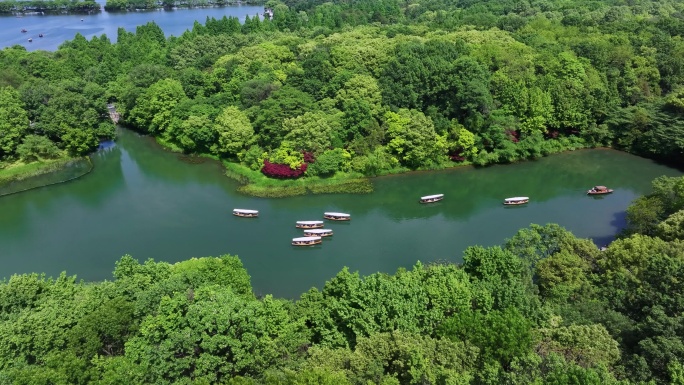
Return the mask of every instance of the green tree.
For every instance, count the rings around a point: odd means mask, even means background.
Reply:
[[[164,133],[171,124],[173,111],[176,105],[186,98],[182,85],[179,81],[172,79],[163,79],[153,84],[136,99],[136,104],[130,112],[131,121],[137,128],[146,132],[160,134]]]
[[[212,149],[214,153],[223,154],[230,156],[236,156],[251,145],[254,140],[254,130],[248,117],[236,107],[228,105],[216,119],[213,128],[218,138],[218,142]]]
[[[4,87],[0,89],[0,159],[13,155],[17,147],[28,131],[29,125],[28,115],[21,101],[19,93],[14,89],[10,87]]]
[[[28,162],[59,157],[62,154],[56,144],[44,136],[32,135],[27,135],[22,142],[17,148],[16,153],[23,161]]]
[[[351,166],[351,154],[346,150],[338,148],[332,150],[328,150],[317,156],[314,163],[309,166],[306,172],[313,175],[328,176],[333,174],[338,171],[348,171]]]
[[[329,117],[322,112],[307,112],[302,115],[297,117],[285,119],[282,124],[282,128],[286,133],[284,140],[290,143],[293,148],[311,152],[315,155],[320,154],[329,149],[332,144],[333,129],[329,123]]]
[[[415,110],[400,109],[398,112],[387,112],[385,115],[386,132],[389,139],[388,147],[398,158],[404,165],[414,168],[428,165],[432,163],[436,163],[443,159],[447,147],[445,138],[436,134],[431,118],[425,116],[422,112]]]

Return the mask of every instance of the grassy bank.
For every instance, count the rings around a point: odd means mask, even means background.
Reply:
[[[227,161],[222,161],[226,171],[226,175],[244,184],[238,190],[243,193],[259,197],[275,198],[308,194],[339,193],[371,193],[373,189],[370,180],[357,174],[337,174],[331,178],[309,177],[301,179],[287,180],[274,179],[264,176],[261,172],[252,170],[245,166]]]
[[[7,165],[0,170],[0,196],[11,194],[36,188],[64,182],[75,179],[89,173],[92,169],[92,164],[89,158],[84,157],[82,158],[63,158],[52,160],[45,160],[29,163],[17,162]]]
[[[69,158],[65,158],[63,159],[46,160],[29,163],[24,163],[20,161],[8,165],[0,170],[0,186],[12,182],[19,181],[52,172],[57,171],[61,169],[73,159]]]

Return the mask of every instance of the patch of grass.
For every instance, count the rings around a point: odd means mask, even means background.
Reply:
[[[27,163],[20,161],[10,164],[0,170],[0,184],[2,184],[17,181],[44,174],[58,170],[71,161],[71,158],[61,158],[63,159],[44,160],[35,162]]]
[[[226,170],[226,175],[243,184],[238,190],[243,193],[259,197],[277,198],[308,194],[343,193],[369,193],[374,190],[370,180],[357,174],[339,174],[331,178],[308,177],[297,179],[288,179],[284,180],[268,178],[258,171],[252,170],[245,166],[235,163],[224,161],[223,164]]]

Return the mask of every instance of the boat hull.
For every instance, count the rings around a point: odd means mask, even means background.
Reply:
[[[292,244],[294,246],[312,246],[323,243],[321,242],[323,241],[319,239],[317,240],[313,240],[309,242],[299,241],[293,241]]]
[[[328,216],[324,216],[324,219],[336,221],[348,221],[352,218],[348,217],[338,217]]]
[[[235,216],[246,218],[257,218],[258,216],[258,214],[254,214],[238,213],[233,213],[234,217]]]
[[[521,201],[519,202],[504,202],[503,205],[510,206],[515,206],[527,204],[530,201]]]
[[[320,228],[324,227],[324,223],[320,223],[322,224],[296,224],[296,228],[309,229],[313,229]]]
[[[333,232],[319,233],[310,233],[304,232],[304,236],[307,237],[317,237],[315,236],[324,237],[329,237],[333,235]]]
[[[438,202],[444,199],[442,198],[435,198],[433,199],[426,199],[424,200],[422,199],[421,198],[420,203],[426,204],[424,203],[433,203]]]
[[[597,191],[589,190],[587,193],[587,195],[604,195],[612,193],[615,190],[610,189],[609,190],[603,191]]]

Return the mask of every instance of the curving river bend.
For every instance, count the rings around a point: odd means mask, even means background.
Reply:
[[[611,150],[584,150],[556,155],[536,161],[478,169],[468,167],[438,172],[421,172],[373,179],[375,193],[367,195],[312,195],[281,199],[259,199],[236,193],[237,183],[224,176],[218,163],[191,164],[178,155],[164,151],[151,139],[123,129],[116,144],[93,155],[94,171],[79,180],[0,198],[0,261],[3,278],[15,273],[44,272],[53,277],[63,271],[86,280],[111,279],[115,261],[127,253],[142,261],[149,258],[171,262],[195,257],[225,254],[239,255],[248,270],[256,293],[295,297],[313,286],[320,287],[344,266],[367,274],[379,271],[393,273],[398,267],[410,267],[417,261],[461,261],[463,250],[470,245],[497,245],[531,223],[559,223],[581,237],[592,238],[599,245],[607,244],[624,225],[624,210],[635,197],[649,192],[651,179],[661,175],[680,176],[681,172],[646,159]],[[302,232],[294,227],[296,220],[319,220],[325,210],[348,212],[353,216],[349,223],[326,223],[335,235],[316,247],[295,248],[289,242]],[[616,189],[613,194],[596,199],[585,195],[586,190],[597,183]],[[524,207],[504,208],[501,203],[504,197],[531,196],[531,202]],[[260,209],[260,217],[254,220],[231,216],[232,208]],[[426,206],[418,203],[420,196],[444,192],[444,201]]]

